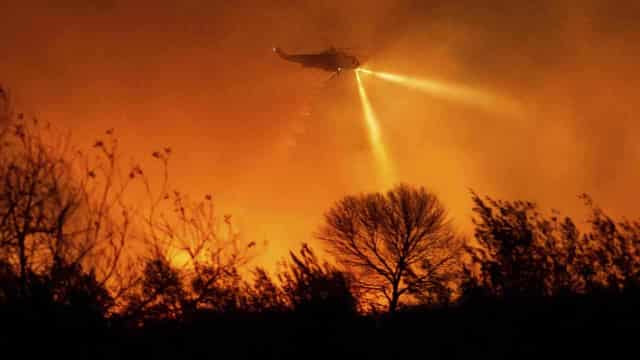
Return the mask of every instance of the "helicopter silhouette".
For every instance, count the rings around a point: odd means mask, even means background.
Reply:
[[[361,63],[357,57],[346,52],[342,49],[338,49],[333,46],[321,52],[314,53],[298,54],[291,54],[287,53],[278,47],[274,47],[273,51],[283,59],[292,62],[298,63],[305,67],[321,69],[322,70],[333,73],[332,77],[339,75],[344,71],[349,70],[355,70],[360,67]]]

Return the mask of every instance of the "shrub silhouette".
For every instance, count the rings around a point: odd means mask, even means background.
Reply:
[[[354,315],[356,311],[356,300],[350,289],[350,281],[347,275],[325,262],[321,263],[313,251],[307,244],[303,244],[298,254],[291,252],[290,257],[291,262],[285,265],[285,269],[280,275],[284,295],[288,303],[295,312],[312,314],[323,317],[337,315]]]

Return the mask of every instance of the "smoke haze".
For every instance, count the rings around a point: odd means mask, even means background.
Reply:
[[[377,1],[310,1],[294,3],[287,1],[142,1],[100,0],[23,1],[9,0],[0,5],[0,81],[11,89],[19,108],[70,129],[79,143],[89,145],[106,129],[114,126],[128,154],[146,160],[153,150],[168,144],[175,150],[171,171],[175,182],[195,196],[212,191],[222,208],[234,214],[248,236],[271,241],[265,261],[276,260],[301,241],[308,241],[327,207],[344,194],[381,190],[362,115],[355,78],[349,74],[325,83],[330,74],[305,69],[274,56],[271,49],[275,44],[292,53],[319,51],[329,46],[344,47],[364,58],[366,68],[472,88],[509,99],[521,106],[521,116],[510,117],[412,90],[371,77],[362,77],[399,180],[428,187],[438,193],[462,228],[468,229],[470,210],[469,188],[497,197],[529,199],[571,213],[579,211],[578,193],[586,192],[615,215],[634,215],[640,210],[633,187],[640,180],[637,108],[640,79],[636,63],[640,53],[640,5],[635,2],[580,1],[540,1],[517,4],[506,1]]]

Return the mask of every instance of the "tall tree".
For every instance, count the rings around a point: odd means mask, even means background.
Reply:
[[[455,234],[444,207],[435,195],[422,187],[417,188],[404,184],[400,184],[386,193],[372,193],[346,197],[336,203],[325,215],[325,222],[321,227],[317,235],[328,247],[337,260],[355,275],[355,285],[361,293],[370,294],[378,298],[384,296],[389,313],[395,312],[402,298],[410,296],[416,299],[446,296],[457,276],[460,262],[461,239]]]

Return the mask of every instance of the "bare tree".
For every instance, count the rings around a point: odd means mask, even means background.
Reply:
[[[36,118],[27,119],[21,114],[6,113],[6,130],[0,144],[0,260],[17,274],[21,297],[28,295],[31,277],[46,276],[51,279],[51,283],[66,286],[68,275],[85,272],[93,278],[97,289],[104,287],[114,274],[118,265],[129,229],[129,218],[121,198],[127,182],[116,182],[115,147],[99,142],[98,162],[90,161],[88,157],[71,146],[69,137],[57,132],[51,125]]]
[[[251,260],[257,244],[252,241],[245,241],[235,229],[230,215],[219,215],[215,206],[213,196],[207,193],[202,199],[194,200],[178,190],[171,190],[169,185],[168,166],[171,149],[166,148],[161,151],[153,152],[152,156],[162,163],[163,173],[162,179],[155,190],[147,175],[139,167],[133,170],[132,176],[141,178],[145,188],[149,205],[140,216],[143,221],[143,236],[148,249],[148,253],[142,264],[143,276],[138,279],[136,288],[128,295],[129,303],[125,311],[125,318],[139,319],[155,308],[171,308],[172,318],[187,318],[199,310],[221,311],[238,309],[244,300],[241,295],[246,286],[238,271]]]
[[[256,242],[243,241],[235,229],[230,215],[218,216],[212,196],[207,194],[202,200],[193,201],[180,191],[169,191],[168,166],[171,148],[153,152],[152,156],[161,162],[163,175],[152,180],[159,180],[159,189],[152,188],[152,181],[138,164],[126,169],[122,166],[116,137],[112,128],[97,140],[89,151],[80,151],[72,145],[70,136],[62,134],[48,123],[14,114],[8,94],[2,90],[0,97],[1,126],[0,139],[0,268],[10,272],[19,291],[13,292],[19,297],[29,295],[30,286],[45,278],[52,284],[60,284],[59,294],[69,293],[64,289],[72,275],[79,279],[89,275],[96,291],[107,288],[111,298],[107,307],[111,313],[123,311],[136,316],[145,311],[153,312],[170,305],[176,317],[192,310],[203,308],[218,310],[238,304],[240,290],[245,286],[238,269],[247,263],[256,247]],[[125,245],[137,234],[150,245],[150,254],[140,262],[140,247],[125,252]],[[127,195],[140,195],[130,188],[134,182],[143,187],[151,203],[139,202],[135,207],[125,201]],[[176,264],[176,255],[181,258],[183,264]]]
[[[414,299],[440,297],[448,292],[459,271],[461,248],[462,241],[456,236],[448,219],[444,208],[435,195],[422,188],[414,188],[404,184],[400,184],[385,194],[379,193],[363,194],[356,196],[348,196],[337,202],[325,215],[325,221],[316,236],[323,240],[337,260],[356,276],[355,284],[360,292],[379,298],[384,295],[389,313],[395,312],[401,299],[407,295]]]

